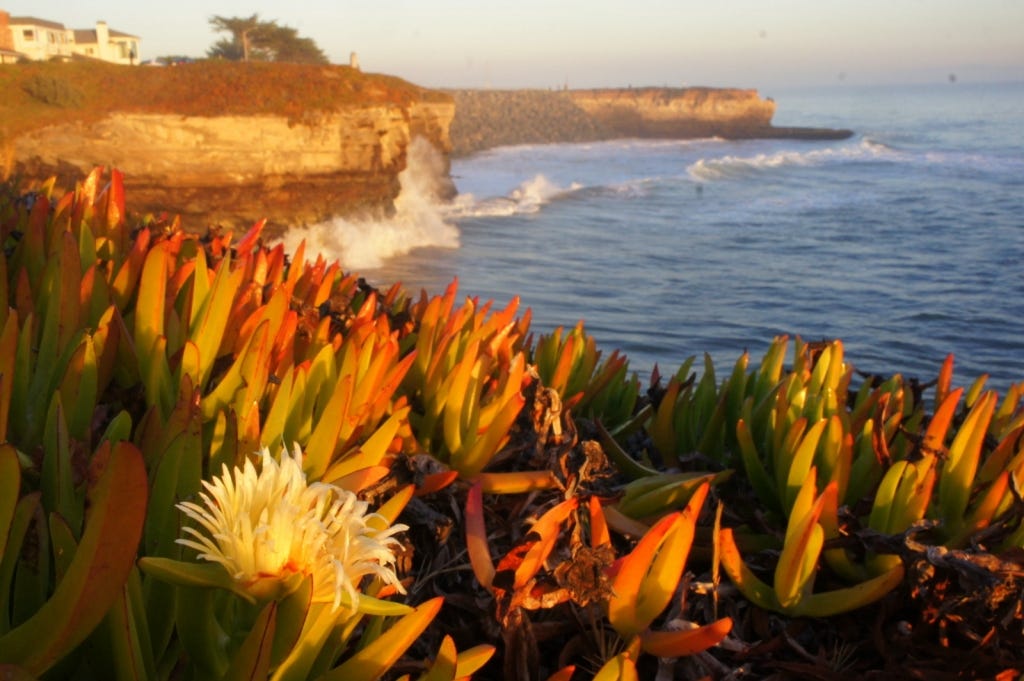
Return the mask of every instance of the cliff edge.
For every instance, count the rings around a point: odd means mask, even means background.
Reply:
[[[566,142],[581,142],[630,137],[680,139],[719,137],[732,139],[785,137],[803,139],[843,139],[852,135],[852,131],[821,128],[774,127],[771,122],[775,111],[775,101],[760,97],[756,90],[695,87],[691,88],[630,88],[552,91],[532,90],[450,90],[457,108],[451,129],[453,155],[464,155],[499,145]]]
[[[71,186],[97,165],[117,167],[124,173],[130,212],[180,215],[186,228],[201,231],[212,224],[241,229],[264,217],[271,232],[340,215],[389,212],[399,191],[398,174],[405,168],[409,144],[415,135],[425,137],[447,158],[454,104],[450,97],[391,77],[365,74],[349,67],[254,63],[202,62],[172,67],[124,67],[102,64],[17,64],[0,68],[0,84],[14,96],[0,106],[0,137],[6,161],[5,174],[39,181],[55,175],[63,186]]]

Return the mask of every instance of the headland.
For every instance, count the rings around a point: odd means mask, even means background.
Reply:
[[[752,90],[724,88],[629,88],[586,90],[430,90],[387,75],[367,74],[347,66],[332,66],[208,61],[163,68],[135,67],[83,62],[14,64],[0,68],[0,86],[9,96],[0,101],[0,149],[3,161],[2,174],[40,183],[54,176],[59,186],[71,186],[99,165],[121,169],[134,214],[178,214],[187,228],[201,231],[213,225],[243,230],[259,219],[267,219],[269,232],[341,216],[387,216],[400,190],[398,174],[407,167],[409,145],[414,137],[424,137],[443,155],[442,171],[435,188],[441,199],[455,191],[447,172],[448,158],[502,145],[590,141],[623,138],[767,138],[840,139],[853,134],[848,130],[772,127],[775,103]]]
[[[349,67],[274,63],[207,61],[170,67],[133,67],[89,62],[12,64],[0,67],[0,88],[10,96],[0,99],[0,148],[4,162],[3,174],[38,182],[56,176],[58,186],[72,186],[98,165],[121,169],[133,214],[179,215],[185,227],[199,232],[212,225],[245,230],[257,220],[267,219],[269,231],[326,220],[334,216],[386,212],[399,193],[398,174],[406,167],[408,146],[414,137],[424,137],[447,158],[454,105],[449,96],[390,76],[367,74]]]
[[[649,87],[576,90],[449,90],[455,104],[455,117],[451,125],[452,154],[463,155],[502,145],[585,142],[621,138],[690,139],[716,137],[730,139],[783,138],[817,140],[845,139],[853,135],[852,131],[844,129],[798,127],[776,127],[772,125],[776,104],[772,99],[761,97],[755,89],[697,87],[685,88]]]

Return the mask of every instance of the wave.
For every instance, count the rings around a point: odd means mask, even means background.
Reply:
[[[338,261],[346,270],[357,271],[380,268],[387,259],[424,247],[459,248],[459,229],[449,221],[444,204],[437,199],[437,186],[445,171],[443,158],[425,139],[417,138],[409,145],[407,168],[399,174],[400,192],[394,202],[395,214],[387,219],[347,219],[337,218],[309,226],[292,228],[281,239],[287,251],[294,252],[300,242],[306,240],[307,252],[319,252],[329,261]]]
[[[444,216],[453,219],[475,217],[501,217],[524,214],[536,213],[546,204],[582,189],[583,185],[575,182],[565,187],[556,184],[543,175],[539,174],[521,184],[506,196],[492,197],[479,199],[470,193],[460,194],[448,205],[443,208]]]
[[[1024,167],[1024,160],[1019,153],[1019,149],[1012,146],[985,149],[977,148],[968,150],[955,147],[935,148],[935,142],[922,146],[920,135],[888,133],[886,143],[865,135],[864,143],[883,152],[888,152],[894,160],[921,166],[941,167],[982,172],[1019,174]]]
[[[897,160],[899,154],[886,144],[864,137],[857,145],[846,145],[806,151],[787,150],[751,156],[737,156],[731,155],[715,158],[702,158],[686,167],[690,178],[699,181],[719,180],[745,176],[762,171],[794,166],[813,167],[835,162],[890,160]]]
[[[560,142],[528,143],[497,146],[474,153],[472,159],[485,161],[489,159],[525,158],[534,159],[545,156],[558,156],[584,154],[593,154],[604,155],[633,152],[643,153],[664,151],[668,152],[689,147],[710,146],[727,143],[727,138],[715,136],[710,137],[679,139],[645,138],[617,138],[584,142]]]
[[[663,182],[677,182],[681,179],[676,175],[667,174],[658,176],[642,177],[618,183],[596,186],[588,189],[588,195],[603,197],[615,197],[629,200],[642,199],[650,196],[653,188]]]

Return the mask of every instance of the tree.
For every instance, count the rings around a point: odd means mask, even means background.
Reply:
[[[233,60],[250,61],[252,40],[263,22],[259,21],[258,14],[254,14],[247,18],[214,16],[210,20],[211,27],[217,32],[227,32],[231,34],[232,38],[219,40],[208,52],[208,56]]]
[[[249,17],[227,17],[215,16],[210,19],[210,23],[215,31],[229,33],[231,37],[219,39],[207,52],[208,57],[239,61],[271,61],[301,63],[328,63],[327,57],[311,38],[299,37],[296,29],[279,25],[274,21],[263,21],[255,14]]]
[[[221,39],[207,50],[207,57],[215,59],[222,59],[230,61],[246,61],[241,44],[229,39]]]
[[[271,61],[299,63],[328,63],[327,57],[312,39],[299,36],[296,29],[277,25],[271,22],[263,27],[257,38],[259,49],[263,50]]]

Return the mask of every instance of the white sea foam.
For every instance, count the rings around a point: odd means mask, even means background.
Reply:
[[[525,182],[512,192],[511,197],[521,208],[521,212],[536,212],[543,205],[560,196],[579,189],[581,185],[573,183],[568,187],[562,187],[550,181],[544,175],[538,175],[530,180]]]
[[[640,199],[649,196],[652,186],[656,184],[660,181],[664,181],[667,177],[664,176],[660,177],[643,177],[623,182],[611,184],[595,188],[595,194],[602,196],[613,196],[625,199]]]
[[[389,218],[368,220],[335,219],[305,227],[293,228],[286,233],[282,240],[287,251],[293,252],[302,240],[306,240],[308,253],[320,253],[329,261],[337,260],[345,269],[355,271],[378,268],[389,258],[406,253],[414,249],[430,246],[448,248],[459,248],[459,230],[446,219],[444,204],[437,199],[437,185],[443,177],[444,168],[442,156],[425,140],[417,137],[409,146],[407,168],[399,174],[401,190],[395,201],[395,214]]]
[[[581,184],[573,183],[566,187],[556,184],[543,175],[539,174],[522,183],[506,196],[483,198],[479,199],[472,194],[460,194],[444,210],[445,216],[451,218],[478,217],[497,217],[535,213],[551,201],[582,188]]]
[[[688,166],[687,171],[692,180],[707,181],[747,176],[751,173],[783,167],[798,166],[816,166],[834,162],[876,160],[885,158],[896,161],[899,154],[884,144],[863,138],[857,145],[844,145],[804,151],[788,150],[750,156],[740,156],[728,155],[716,158],[702,158]]]

